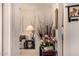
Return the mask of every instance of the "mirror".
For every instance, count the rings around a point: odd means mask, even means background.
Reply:
[[[37,56],[35,55],[43,56],[47,55],[45,54],[53,56],[57,55],[57,51],[55,47],[56,41],[57,43],[55,36],[55,29],[53,25],[53,21],[52,8],[52,4],[13,4],[13,18],[12,25],[13,23],[12,28],[12,34],[13,32],[12,37],[13,43],[12,41],[13,48],[12,46],[13,50],[13,53],[16,54],[18,53],[20,55],[24,55],[22,56],[26,55],[26,56],[28,55],[33,56],[33,55]],[[16,51],[18,52],[15,52]]]

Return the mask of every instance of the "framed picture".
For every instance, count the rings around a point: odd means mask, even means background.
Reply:
[[[24,49],[35,49],[35,41],[33,40],[26,40],[24,43]]]
[[[20,49],[35,49],[35,40],[33,36],[30,41],[29,39],[28,41],[28,39],[25,35],[21,35],[19,39],[20,43]]]
[[[79,19],[79,5],[73,5],[71,6],[67,6],[68,8],[68,18],[69,20],[68,19],[69,22],[74,21],[78,21]]]

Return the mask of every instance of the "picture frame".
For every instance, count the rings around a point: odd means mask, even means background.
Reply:
[[[77,21],[79,20],[79,5],[72,5],[70,6],[66,6],[68,9],[68,22]]]
[[[24,43],[24,49],[35,49],[35,41],[33,40],[26,40]]]
[[[19,42],[20,40],[20,49],[35,49],[35,41],[34,37],[30,38],[32,39],[30,40],[29,41],[25,35],[20,35]]]

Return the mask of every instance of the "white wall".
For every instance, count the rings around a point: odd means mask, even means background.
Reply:
[[[68,12],[66,7],[65,6],[73,5],[75,4],[64,4],[64,54],[66,56],[79,56],[79,45],[78,47],[79,43],[79,28],[78,24],[79,26],[79,21],[75,22],[70,22],[69,24],[68,19],[68,13],[67,15]]]

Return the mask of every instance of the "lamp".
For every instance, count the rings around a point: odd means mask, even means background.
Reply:
[[[32,25],[28,25],[30,26],[27,26],[25,30],[25,34],[28,38],[29,40],[33,37],[34,33],[34,29]]]

